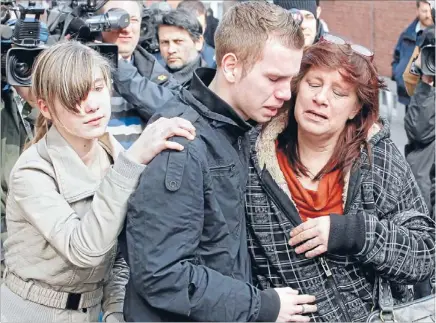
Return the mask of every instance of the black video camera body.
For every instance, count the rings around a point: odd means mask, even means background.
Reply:
[[[40,15],[45,14],[45,9],[36,6],[34,1],[29,1],[29,6],[15,5],[14,1],[2,2],[1,37],[1,58],[2,76],[6,78],[1,80],[11,85],[20,86],[30,86],[31,80],[31,72],[34,60],[44,48],[44,44],[41,40],[41,32]],[[17,18],[13,25],[9,24],[11,16],[11,12],[14,12]],[[35,17],[25,17],[32,14]]]
[[[419,43],[416,44],[420,47],[421,55],[421,73],[424,75],[435,76],[435,27],[434,25],[426,28],[423,32],[419,39]]]

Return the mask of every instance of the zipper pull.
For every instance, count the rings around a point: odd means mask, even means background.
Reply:
[[[327,277],[333,276],[332,275],[332,273],[327,263],[324,258],[320,258],[320,261],[323,269]]]
[[[242,150],[242,137],[238,137],[238,149],[241,150]]]

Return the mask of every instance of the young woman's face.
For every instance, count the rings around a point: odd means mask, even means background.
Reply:
[[[62,106],[57,99],[54,103],[54,108],[56,111],[56,116],[53,121],[58,130],[62,132],[67,132],[68,134],[78,138],[91,139],[98,138],[104,134],[111,115],[111,110],[110,91],[104,80],[101,70],[96,70],[94,74],[94,84],[86,99],[77,107],[81,113],[76,114],[69,111]]]

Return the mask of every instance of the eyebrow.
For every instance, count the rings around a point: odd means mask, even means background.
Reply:
[[[266,72],[266,75],[271,76],[275,76],[279,78],[293,77],[297,75],[298,75],[298,71],[295,71],[297,72],[290,74],[292,75],[284,75],[278,70],[274,71],[270,71]]]
[[[104,79],[102,78],[98,78],[94,80],[94,84],[101,82],[104,82]]]

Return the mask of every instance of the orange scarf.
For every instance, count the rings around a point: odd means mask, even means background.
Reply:
[[[302,220],[305,221],[309,218],[315,218],[321,216],[325,216],[333,213],[343,215],[343,203],[342,198],[343,186],[340,182],[340,178],[341,174],[340,170],[335,171],[327,174],[320,180],[317,191],[305,189],[299,181],[291,167],[285,154],[276,148],[277,159],[281,170],[284,175],[292,197],[296,205]]]

